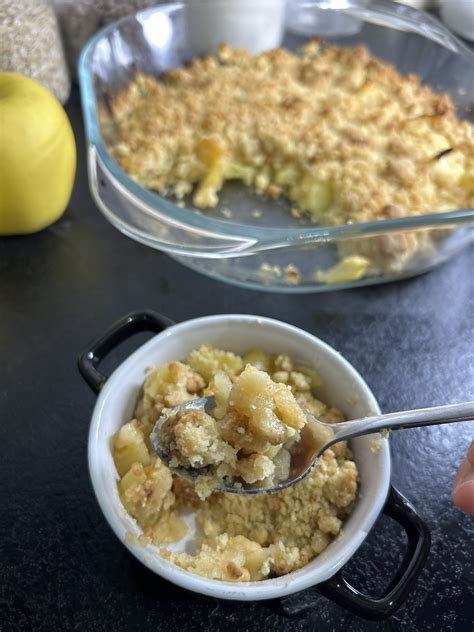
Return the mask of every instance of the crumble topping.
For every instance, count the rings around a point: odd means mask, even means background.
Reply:
[[[171,70],[157,79],[141,74],[111,103],[116,137],[111,140],[110,152],[126,172],[141,185],[180,198],[194,190],[193,202],[199,209],[217,205],[219,192],[225,180],[236,179],[270,197],[286,196],[293,204],[292,215],[304,214],[317,223],[336,225],[465,208],[474,205],[474,141],[470,124],[458,120],[449,96],[436,93],[415,75],[402,75],[391,65],[371,57],[366,47],[344,48],[325,46],[315,40],[303,48],[300,55],[279,48],[256,56],[223,44],[216,55],[193,61],[188,67]]]

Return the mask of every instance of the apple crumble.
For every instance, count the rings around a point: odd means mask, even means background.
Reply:
[[[178,429],[179,419],[172,429],[172,438],[180,448],[179,457],[192,464],[215,463],[223,456],[238,466],[240,476],[259,473],[259,458],[271,468],[285,467],[284,456],[278,464],[277,453],[285,454],[285,445],[304,422],[299,413],[302,407],[324,421],[335,423],[343,419],[342,413],[317,399],[314,389],[320,385],[319,376],[310,368],[298,365],[286,354],[271,356],[256,349],[242,356],[203,344],[185,359],[149,369],[134,412],[134,418],[120,428],[113,441],[113,456],[119,478],[118,489],[124,508],[136,521],[143,533],[139,541],[160,546],[161,555],[181,567],[202,576],[228,581],[252,581],[285,574],[306,564],[325,549],[338,534],[351,509],[357,493],[358,472],[347,444],[343,441],[325,451],[312,473],[293,487],[274,494],[247,496],[216,492],[202,499],[193,483],[177,477],[157,457],[150,444],[150,433],[159,416],[168,409],[209,394],[214,394],[217,406],[208,420],[193,415]],[[162,546],[182,540],[188,531],[181,513],[194,509],[200,531],[195,554],[172,552]],[[222,424],[223,434],[215,434],[215,425]],[[260,474],[267,474],[264,464]],[[262,402],[258,400],[262,388]]]
[[[256,56],[223,44],[216,55],[193,61],[189,66],[168,71],[158,79],[138,73],[129,87],[112,99],[113,133],[106,133],[111,153],[123,169],[142,186],[181,198],[192,193],[194,206],[202,209],[215,206],[224,181],[234,179],[243,182],[260,194],[276,198],[282,195],[292,203],[292,215],[304,216],[321,225],[341,225],[467,208],[474,206],[474,140],[470,123],[458,120],[450,96],[436,93],[415,75],[401,75],[392,65],[371,57],[366,47],[342,48],[327,46],[314,39],[298,54],[279,48]],[[359,256],[355,273],[349,258],[346,271],[336,270],[337,279],[344,271],[353,279],[369,273],[373,262],[389,270],[400,269],[429,239],[424,231],[373,237],[361,242],[346,242],[344,257]]]
[[[170,468],[179,468],[193,471],[195,490],[201,499],[205,499],[214,490],[224,487],[242,487],[242,483],[249,485],[258,483],[259,488],[271,487],[288,478],[290,471],[290,454],[288,450],[300,437],[299,433],[306,424],[306,415],[297,402],[290,386],[281,382],[275,382],[266,372],[248,364],[234,382],[221,370],[216,373],[206,390],[211,392],[215,399],[215,407],[210,415],[202,408],[173,409],[157,429],[157,437],[162,451],[169,459],[168,464]]]

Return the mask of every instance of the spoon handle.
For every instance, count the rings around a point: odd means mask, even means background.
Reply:
[[[384,430],[396,430],[400,429],[465,421],[474,420],[474,400],[464,403],[398,412],[373,416],[331,425],[335,438],[331,443],[356,437]]]

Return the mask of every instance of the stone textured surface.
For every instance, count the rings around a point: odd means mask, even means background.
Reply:
[[[67,108],[75,127],[79,150],[79,170],[70,208],[59,222],[36,236],[0,239],[0,346],[2,362],[0,385],[0,507],[0,556],[2,567],[0,590],[0,631],[113,630],[219,631],[238,629],[248,631],[392,631],[463,632],[471,628],[472,604],[467,599],[474,586],[472,550],[473,521],[451,506],[450,491],[455,470],[467,451],[473,432],[472,423],[392,433],[393,483],[413,502],[432,530],[432,551],[416,587],[403,608],[389,622],[365,623],[324,599],[313,589],[283,602],[232,603],[201,597],[169,584],[140,565],[114,537],[96,503],[88,477],[86,447],[89,420],[95,399],[76,369],[76,354],[96,335],[128,311],[150,306],[178,321],[206,314],[232,312],[255,313],[288,321],[319,336],[344,354],[366,378],[385,411],[474,399],[473,252],[469,251],[428,275],[405,282],[341,293],[292,297],[241,290],[196,275],[160,253],[133,242],[112,228],[95,208],[88,192],[78,94],[74,94]],[[355,585],[377,593],[393,572],[402,552],[403,536],[387,518],[381,519],[348,567],[348,576]],[[104,368],[109,371],[142,340],[139,336],[117,351]],[[302,604],[312,608],[298,616]]]
[[[52,8],[47,0],[0,0],[0,71],[7,71],[19,73],[27,76],[38,82],[50,91],[63,103],[67,100],[70,92],[70,82],[56,17]]]

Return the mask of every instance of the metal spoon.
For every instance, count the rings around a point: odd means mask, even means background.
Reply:
[[[308,422],[300,433],[300,438],[290,449],[291,460],[289,477],[271,487],[259,487],[246,485],[243,481],[241,487],[223,486],[217,491],[242,494],[275,493],[291,486],[305,478],[313,469],[322,453],[336,443],[345,440],[386,430],[392,430],[474,420],[474,401],[464,403],[377,415],[354,420],[330,424],[318,420],[307,411]],[[190,401],[167,411],[157,421],[150,436],[152,446],[161,460],[168,465],[171,457],[162,450],[160,443],[160,429],[165,420],[186,409],[203,409],[210,415],[215,407],[214,397],[210,396]],[[209,466],[201,468],[171,468],[173,472],[183,478],[190,480],[209,471]]]

